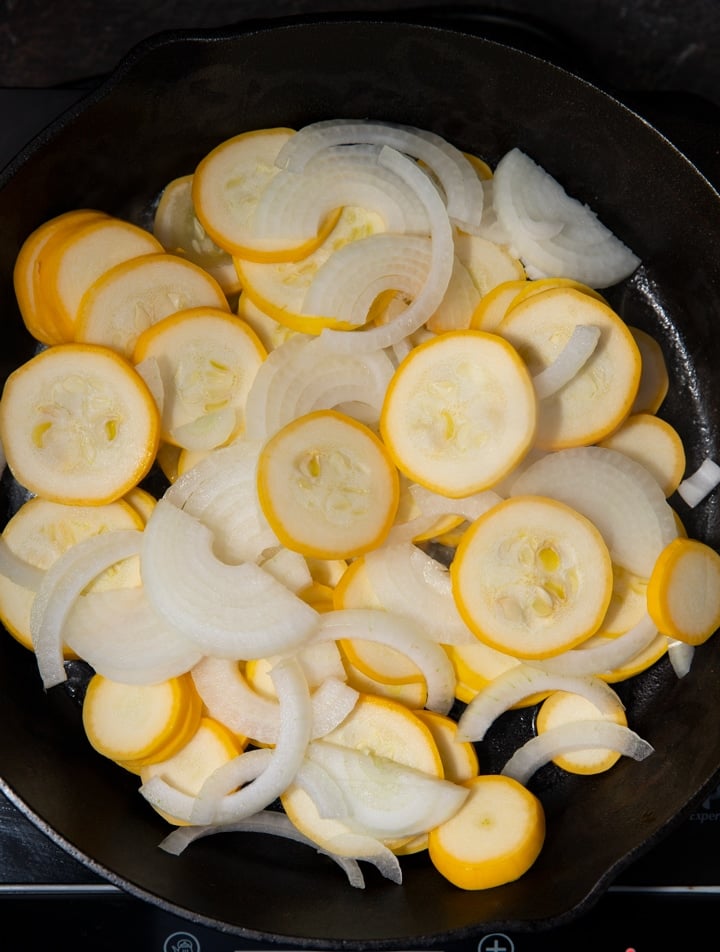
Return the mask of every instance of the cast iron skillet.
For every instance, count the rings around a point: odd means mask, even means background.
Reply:
[[[434,130],[493,164],[513,145],[524,149],[597,212],[642,258],[643,268],[624,286],[607,293],[628,321],[656,334],[663,345],[674,383],[662,413],[683,433],[691,471],[707,456],[720,457],[717,328],[720,293],[720,199],[696,168],[651,126],[607,94],[538,58],[487,40],[429,26],[362,20],[327,20],[254,26],[240,32],[158,35],[135,49],[101,88],[27,146],[0,179],[0,305],[3,318],[2,375],[33,353],[15,308],[11,282],[12,263],[24,237],[43,220],[73,207],[90,206],[136,219],[171,178],[189,171],[220,140],[247,129],[344,116],[394,120]],[[551,928],[587,911],[623,868],[669,831],[717,780],[720,757],[717,698],[720,681],[720,645],[715,639],[698,649],[690,675],[679,681],[665,660],[621,689],[633,727],[657,749],[643,764],[623,760],[610,772],[594,778],[563,777],[554,767],[543,768],[531,783],[548,811],[548,841],[536,866],[518,882],[481,893],[459,891],[440,878],[423,854],[403,859],[405,883],[397,888],[366,868],[367,889],[352,889],[336,866],[307,848],[254,835],[214,837],[196,843],[178,858],[156,848],[168,829],[137,794],[137,779],[94,754],[80,729],[82,671],[71,669],[70,685],[42,691],[32,655],[8,637],[0,640],[0,772],[5,793],[49,836],[95,871],[130,893],[188,919],[252,939],[312,947],[379,948],[422,946],[496,930],[521,932]],[[484,769],[499,770],[511,747],[530,734],[532,714],[505,715],[480,748]],[[691,535],[720,544],[720,518],[716,496],[692,511],[677,500],[677,510]],[[2,487],[5,516],[13,510],[17,495],[6,473]]]

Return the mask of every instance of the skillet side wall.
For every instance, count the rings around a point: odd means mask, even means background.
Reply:
[[[590,86],[530,56],[481,40],[430,28],[363,22],[331,22],[282,27],[240,35],[162,36],[144,44],[124,61],[115,77],[21,155],[0,184],[0,304],[4,320],[3,376],[34,351],[18,317],[12,292],[12,263],[24,237],[45,219],[74,207],[94,207],[138,220],[169,179],[188,172],[217,142],[247,129],[276,125],[299,126],[320,118],[367,117],[393,120],[431,129],[493,163],[513,145],[524,149],[584,201],[643,258],[644,270],[625,288],[609,292],[627,318],[660,335],[677,385],[666,411],[686,439],[692,464],[718,452],[717,376],[718,352],[714,327],[718,317],[720,218],[717,197],[690,165],[644,122]],[[533,870],[520,882],[484,893],[462,893],[443,881],[422,857],[407,857],[403,888],[392,887],[368,871],[368,888],[360,895],[335,868],[298,847],[242,841],[242,857],[225,843],[201,842],[177,859],[156,849],[167,827],[144,806],[132,777],[97,758],[82,737],[77,707],[61,687],[43,695],[31,657],[5,638],[0,645],[0,773],[34,815],[99,871],[143,898],[227,931],[299,944],[383,947],[410,941],[420,945],[499,927],[520,930],[543,928],[587,907],[622,866],[677,820],[676,816],[710,781],[720,764],[720,740],[715,709],[719,652],[714,642],[700,649],[691,675],[679,682],[662,664],[626,691],[631,722],[657,749],[643,764],[622,763],[607,776],[580,779],[545,773],[534,785],[548,807],[548,846]],[[719,544],[717,508],[712,503],[698,513],[681,511],[689,532]],[[523,721],[507,729],[514,741],[532,726]]]

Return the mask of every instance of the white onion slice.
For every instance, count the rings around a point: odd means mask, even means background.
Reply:
[[[417,622],[412,619],[378,609],[343,609],[323,613],[319,616],[318,623],[312,638],[318,641],[326,639],[336,640],[357,638],[388,645],[406,655],[419,668],[425,679],[427,687],[427,709],[447,715],[454,701],[455,676],[453,666],[443,648],[429,637]]]
[[[457,811],[468,795],[468,788],[431,775],[388,758],[325,741],[315,741],[309,745],[307,755],[310,760],[325,769],[341,788],[350,811],[342,822],[357,832],[373,837],[392,838],[419,835],[445,821]]]
[[[534,694],[552,690],[561,690],[581,695],[591,702],[603,713],[612,713],[617,710],[618,696],[608,684],[594,676],[570,676],[547,671],[522,663],[505,671],[496,677],[469,702],[458,722],[457,740],[481,741],[498,716],[520,701]]]
[[[528,494],[549,496],[567,504],[589,518],[602,533],[614,562],[643,578],[649,578],[659,553],[678,533],[674,513],[657,481],[645,467],[625,454],[602,446],[582,446],[546,454],[523,470],[511,485],[510,494],[514,496]]]
[[[255,563],[228,564],[218,559],[213,550],[214,535],[203,523],[162,497],[152,510],[142,534],[141,575],[149,599],[155,610],[173,626],[202,648],[205,654],[247,660],[291,650],[303,643],[316,625],[318,613]]]
[[[0,574],[15,584],[32,591],[36,591],[40,584],[45,574],[43,570],[19,557],[10,547],[4,537],[0,534]]]
[[[163,498],[202,522],[213,533],[213,549],[218,558],[230,564],[259,561],[265,551],[274,546],[279,546],[279,541],[267,522],[258,502],[256,488],[256,469],[262,442],[246,439],[240,439],[230,445],[213,451],[175,481],[164,494]]]
[[[77,597],[69,613],[64,628],[64,641],[75,653],[93,667],[96,673],[117,682],[132,684],[152,684],[186,673],[202,659],[202,652],[198,646],[165,622],[151,607],[142,586],[88,592]]]
[[[117,562],[138,555],[142,541],[142,532],[134,529],[114,529],[82,540],[64,551],[46,572],[33,601],[30,618],[30,629],[40,676],[46,690],[66,680],[63,658],[63,630],[68,615],[75,601],[92,580]]]
[[[538,399],[543,399],[555,393],[576,376],[593,353],[601,336],[600,328],[594,325],[577,324],[565,345],[553,361],[541,371],[533,377],[533,386]]]
[[[453,595],[449,570],[412,543],[408,542],[385,546],[367,553],[364,558],[364,568],[373,593],[384,610],[411,618],[417,622],[429,637],[441,644],[450,645],[472,644],[477,640],[459,614]]]
[[[640,762],[655,751],[652,745],[626,726],[609,721],[597,719],[589,719],[562,724],[549,729],[527,741],[512,755],[500,772],[525,785],[538,769],[556,757],[575,751],[590,749],[605,749],[614,751]]]
[[[313,802],[321,819],[338,819],[348,816],[348,806],[340,784],[321,766],[306,757],[295,775],[293,786],[301,789]]]
[[[141,785],[139,792],[156,810],[179,821],[189,824],[193,823],[193,812],[196,808],[197,796],[185,792],[175,787],[160,774],[156,774]],[[235,758],[234,765],[234,778],[237,784],[249,784],[262,774],[269,765],[272,758],[272,751],[266,747],[247,751],[240,755],[243,759]]]
[[[258,743],[274,745],[277,740],[279,725],[279,708],[276,700],[262,696],[252,689],[234,661],[220,658],[205,657],[193,668],[192,675],[195,686],[211,715],[235,732],[251,738]],[[313,725],[312,730],[313,738],[321,737],[333,730],[352,710],[358,698],[358,692],[342,681],[330,676],[312,694]]]
[[[668,646],[668,658],[675,673],[678,678],[685,677],[690,671],[695,654],[695,646],[676,640],[670,640]]]
[[[482,215],[484,195],[480,180],[470,162],[462,152],[444,138],[429,131],[402,124],[339,119],[315,122],[302,127],[282,147],[276,158],[277,166],[300,172],[312,158],[327,147],[346,144],[370,143],[388,147],[420,160],[430,168],[440,183],[445,194],[448,215],[458,226],[471,233],[477,231]]]
[[[677,489],[678,495],[693,509],[708,496],[720,483],[720,465],[710,458],[706,458],[694,472],[681,481]]]
[[[501,501],[503,497],[493,490],[484,490],[466,497],[454,499],[442,495],[417,484],[411,484],[407,490],[420,511],[405,523],[398,523],[392,527],[386,541],[389,546],[411,541],[421,534],[431,529],[441,517],[449,515],[461,516],[468,521],[472,521]]]
[[[596,288],[609,287],[628,277],[638,266],[639,258],[598,219],[594,211],[569,195],[551,175],[517,147],[505,154],[496,167],[493,182],[493,204],[500,224],[507,232],[515,249],[525,264],[539,274],[569,277]]]
[[[285,169],[274,176],[263,191],[254,209],[251,225],[253,234],[260,238],[278,238],[300,242],[315,237],[326,217],[338,207],[358,206],[381,215],[388,232],[424,234],[428,231],[427,213],[413,191],[391,171],[377,162],[381,146],[369,144],[345,146],[331,146],[316,154],[299,173]]]
[[[381,232],[348,242],[332,254],[318,270],[303,299],[302,310],[303,314],[329,316],[359,327],[366,323],[371,306],[378,295],[385,291],[395,291],[412,299],[420,292],[431,266],[431,240],[425,236],[385,233]]]
[[[365,418],[371,422],[378,422],[387,386],[394,371],[389,355],[380,350],[366,353],[328,354],[317,338],[296,334],[270,353],[257,372],[248,394],[246,406],[246,438],[253,440],[264,440],[297,417],[319,409],[332,409],[348,403],[356,403],[365,409]]]
[[[646,614],[634,627],[627,632],[615,638],[604,639],[601,644],[585,647],[581,645],[550,658],[537,660],[529,660],[524,663],[544,670],[568,676],[578,676],[601,675],[621,667],[646,648],[657,637],[658,631],[650,616]]]
[[[299,831],[285,814],[264,810],[237,822],[220,825],[200,826],[185,826],[172,831],[160,844],[161,849],[178,856],[191,843],[204,836],[230,832],[256,832],[282,836],[315,848],[317,852],[335,861],[347,873],[350,884],[359,888],[364,888],[364,879],[360,870],[358,859],[373,864],[384,877],[397,884],[402,884],[402,871],[397,857],[379,841],[361,835],[349,833],[339,838],[338,845],[344,852],[336,852],[319,846]]]
[[[290,785],[302,763],[311,737],[312,713],[309,688],[300,663],[296,658],[289,657],[279,661],[272,669],[271,675],[279,703],[280,721],[277,738],[268,764],[255,780],[232,793],[237,784],[236,775],[237,766],[249,751],[216,769],[205,781],[195,801],[191,818],[193,823],[217,823],[237,821],[267,807]]]
[[[393,149],[383,148],[379,161],[395,171],[413,187],[426,208],[430,225],[431,257],[430,265],[421,289],[410,305],[385,324],[358,332],[351,333],[325,328],[318,338],[331,350],[338,352],[366,352],[392,346],[420,328],[440,305],[447,290],[452,273],[454,258],[454,244],[452,228],[445,206],[435,187],[424,172],[411,161]]]

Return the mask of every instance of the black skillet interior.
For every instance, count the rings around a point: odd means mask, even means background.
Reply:
[[[362,20],[324,19],[216,32],[159,35],[132,51],[109,81],[29,145],[0,179],[0,304],[4,321],[3,376],[34,351],[15,308],[11,278],[13,261],[24,237],[43,220],[74,207],[94,207],[136,220],[172,177],[190,172],[201,157],[223,139],[246,129],[276,125],[297,127],[319,118],[368,117],[399,121],[434,130],[493,164],[511,147],[520,146],[595,210],[642,258],[642,268],[625,286],[607,292],[629,323],[649,329],[663,344],[674,384],[661,412],[682,432],[690,471],[707,456],[718,456],[717,327],[720,293],[720,200],[693,166],[645,121],[593,86],[528,54],[482,39],[429,26]],[[536,866],[518,882],[480,893],[458,891],[435,873],[424,855],[404,858],[404,885],[393,886],[367,867],[365,891],[352,889],[336,866],[306,848],[256,836],[210,837],[174,858],[156,848],[167,828],[137,794],[137,779],[93,754],[80,726],[81,678],[44,694],[31,655],[8,637],[0,640],[0,771],[4,791],[53,839],[94,870],[131,893],[182,916],[246,937],[314,947],[379,948],[423,946],[495,930],[544,930],[583,913],[627,864],[677,824],[685,811],[715,782],[720,761],[716,691],[720,680],[720,645],[714,640],[699,648],[690,674],[679,681],[665,660],[621,689],[632,726],[655,746],[656,753],[641,764],[623,760],[609,774],[575,779],[547,766],[531,782],[548,810],[548,841]],[[485,769],[499,769],[512,746],[529,735],[533,718],[527,713],[505,715],[480,748]],[[692,512],[678,500],[678,512],[691,535],[720,544],[718,501],[712,497]],[[13,484],[6,474],[2,487],[6,514],[14,506]]]

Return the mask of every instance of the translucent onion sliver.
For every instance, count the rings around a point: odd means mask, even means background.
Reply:
[[[447,715],[454,702],[455,675],[453,667],[445,651],[437,642],[433,641],[415,620],[380,609],[341,609],[323,613],[319,616],[318,624],[312,636],[313,640],[331,639],[336,640],[357,638],[385,644],[401,652],[417,665],[424,677],[427,685],[427,709]]]
[[[545,671],[524,662],[498,675],[469,702],[458,722],[457,740],[481,741],[499,715],[520,701],[537,693],[552,690],[561,690],[581,695],[591,702],[605,715],[617,711],[618,697],[615,691],[599,678],[591,676],[576,677]]]
[[[67,678],[63,661],[63,628],[74,603],[86,587],[99,575],[111,566],[125,559],[138,555],[141,548],[143,532],[135,529],[115,529],[86,538],[65,550],[46,572],[33,601],[30,619],[30,629],[39,671],[45,690],[64,682]]]
[[[628,727],[607,720],[591,719],[565,723],[549,729],[526,742],[507,761],[501,772],[525,785],[538,769],[556,757],[575,751],[590,749],[605,749],[612,750],[640,762],[654,752],[653,746]]]

